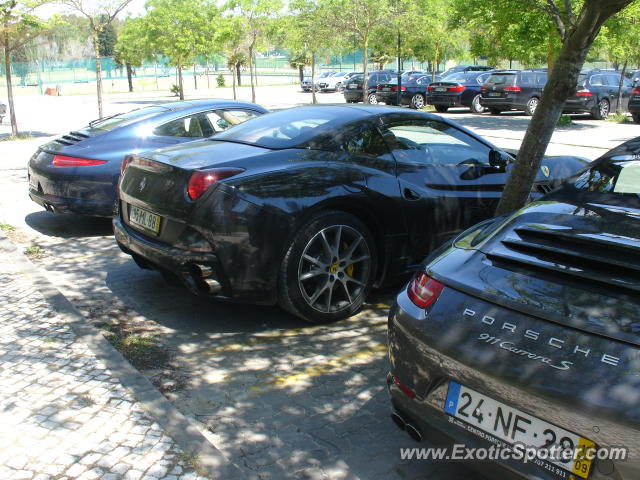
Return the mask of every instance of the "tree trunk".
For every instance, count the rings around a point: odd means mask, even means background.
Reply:
[[[311,82],[312,102],[313,104],[317,104],[316,92],[315,85],[315,53],[312,53],[311,58]]]
[[[177,69],[178,73],[179,91],[179,96],[180,100],[184,100],[183,80],[182,70],[182,66],[178,66]]]
[[[623,90],[625,74],[627,67],[628,62],[625,61],[621,72],[620,81],[618,87],[617,100],[617,104],[616,113],[624,114],[623,105]]]
[[[129,92],[133,92],[132,75],[132,68],[131,64],[127,63],[126,66],[127,77],[128,83]]]
[[[8,32],[5,32],[4,37],[3,45],[5,56],[5,69],[9,112],[12,134],[14,137],[18,135],[18,131],[13,94],[12,86],[10,57],[9,38]]]
[[[298,67],[299,71],[299,75],[300,81],[301,83],[304,79],[304,67],[303,65],[299,65]]]
[[[93,34],[94,51],[96,60],[96,76],[97,90],[98,110],[99,118],[103,118],[102,88],[101,67],[101,62],[99,48],[99,42],[98,31],[94,29]]]
[[[368,36],[364,38],[363,45],[364,50],[363,53],[363,104],[369,104],[368,95],[368,41],[369,39]]]
[[[235,65],[237,77],[237,82],[238,86],[241,86],[241,67],[239,63],[238,63]]]
[[[236,94],[236,76],[232,67],[232,81],[233,95],[233,99],[235,100],[237,99]]]
[[[253,48],[254,48],[253,44],[249,46],[249,61],[250,79],[251,89],[252,99],[252,103],[256,103],[255,86],[254,78],[253,65]]]
[[[530,123],[520,148],[517,160],[513,166],[497,209],[496,215],[506,214],[521,208],[528,199],[542,160],[566,100],[576,90],[578,77],[589,50],[602,25],[609,17],[629,4],[633,0],[613,0],[608,2],[585,2],[574,30],[566,35],[560,54],[551,71],[540,102]]]

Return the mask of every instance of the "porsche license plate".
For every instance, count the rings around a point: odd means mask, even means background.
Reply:
[[[571,432],[495,400],[467,387],[452,381],[449,385],[449,389],[444,408],[446,413],[470,426],[475,427],[471,431],[477,435],[479,430],[510,445],[520,443],[530,447],[545,449],[551,449],[554,445],[583,452],[587,449],[596,448],[595,443]],[[550,457],[542,463],[548,464],[542,466],[560,478],[567,478],[569,473],[585,479],[589,476],[591,468],[591,461],[578,454],[575,458],[563,459]],[[558,467],[563,471],[558,471]]]
[[[131,224],[139,228],[152,232],[157,235],[160,229],[161,217],[145,210],[132,205],[129,211],[129,220]]]

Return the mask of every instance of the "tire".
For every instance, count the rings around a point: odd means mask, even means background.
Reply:
[[[411,98],[410,103],[411,108],[416,109],[420,109],[424,107],[426,102],[425,97],[421,93],[417,93]]]
[[[473,99],[471,103],[470,109],[472,113],[477,114],[482,114],[485,110],[483,106],[482,106],[480,102],[481,97],[480,93],[473,98]]]
[[[533,116],[538,105],[540,100],[536,97],[531,97],[527,102],[525,108],[525,113],[529,116]]]
[[[372,93],[368,95],[368,103],[374,105],[378,104],[377,98],[375,94],[376,93]]]
[[[636,123],[640,124],[640,112],[635,112],[631,113],[633,121]]]
[[[349,317],[358,311],[369,294],[375,277],[377,258],[375,242],[368,228],[355,216],[340,211],[326,211],[318,214],[308,221],[298,232],[289,247],[280,267],[278,282],[278,293],[279,303],[284,309],[310,323],[322,323],[336,321]]]
[[[493,115],[500,115],[502,111],[502,110],[497,108],[489,108],[490,113]]]
[[[335,87],[335,91],[340,93],[344,91],[344,87],[341,82],[338,82]]]
[[[447,112],[449,107],[447,106],[439,105],[435,105],[435,110],[440,113],[443,113]]]
[[[605,99],[601,99],[598,103],[596,107],[591,112],[592,117],[597,120],[603,120],[607,118],[609,114],[610,110],[610,105],[609,100]]]

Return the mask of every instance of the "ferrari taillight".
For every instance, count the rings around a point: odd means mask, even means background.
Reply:
[[[238,174],[245,170],[241,168],[211,168],[213,169],[200,170],[194,171],[188,181],[187,192],[190,199],[195,200],[202,196],[203,193],[214,183]]]

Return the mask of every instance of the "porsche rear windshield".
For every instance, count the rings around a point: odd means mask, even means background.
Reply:
[[[640,155],[629,155],[630,159],[606,161],[596,165],[591,168],[578,177],[574,184],[575,188],[594,192],[633,195],[637,196],[640,195]]]
[[[244,123],[237,125],[210,138],[213,141],[225,141],[242,143],[275,149],[295,148],[302,145],[318,135],[323,134],[351,120],[349,117],[345,118],[344,109],[332,109],[320,107],[312,107],[308,108],[290,109],[260,116]]]
[[[101,120],[91,122],[89,127],[102,130],[109,130],[129,124],[157,114],[167,110],[167,108],[159,106],[149,106],[124,113],[120,113]]]

